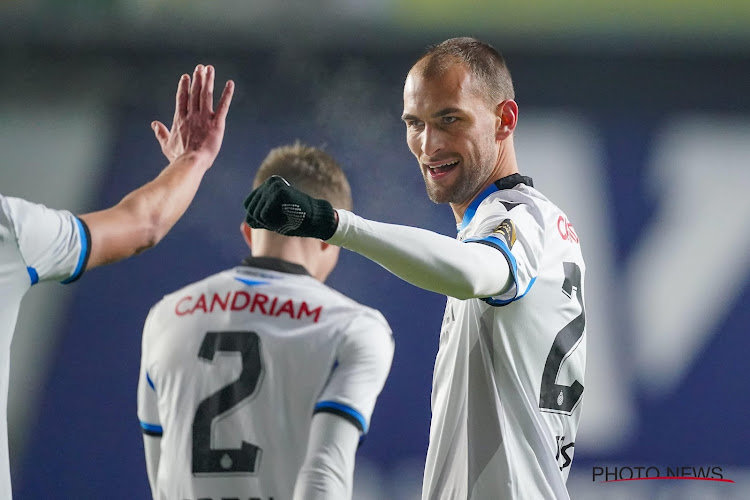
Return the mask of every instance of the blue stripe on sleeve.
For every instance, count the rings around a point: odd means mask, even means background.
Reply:
[[[144,433],[149,435],[160,436],[163,434],[163,430],[162,426],[154,424],[150,424],[140,420],[140,425]]]
[[[485,301],[489,305],[497,307],[506,305],[522,298],[529,292],[536,280],[535,276],[530,282],[527,288],[524,293],[519,296],[514,297],[510,299],[504,300],[495,299],[491,298],[485,298],[481,300]]]
[[[326,400],[328,401],[320,401],[315,405],[314,412],[317,412],[330,410],[336,413],[341,413],[346,415],[356,421],[363,434],[368,431],[367,423],[363,415],[349,406],[333,401]]]
[[[37,272],[35,268],[27,266],[27,271],[29,275],[31,282],[32,286],[39,282],[39,277]]]
[[[484,238],[469,239],[464,241],[466,243],[471,242],[484,243],[497,248],[504,254],[510,266],[516,290],[515,296],[507,300],[494,299],[490,297],[481,299],[488,304],[492,306],[503,306],[522,298],[529,292],[536,280],[536,277],[532,278],[527,288],[523,293],[519,295],[517,275],[517,263],[512,253],[505,242],[501,239],[492,236],[488,236]]]
[[[67,284],[72,282],[79,278],[83,270],[84,265],[88,252],[89,243],[86,231],[81,220],[75,217],[76,224],[78,229],[81,241],[81,249],[76,268],[71,277],[61,282],[63,284]]]
[[[496,247],[503,252],[508,259],[513,274],[515,279],[517,272],[517,263],[515,258],[505,241],[499,238],[492,236],[488,236],[483,238],[478,238],[468,239],[464,241],[465,243],[472,242],[487,242],[491,244]]]

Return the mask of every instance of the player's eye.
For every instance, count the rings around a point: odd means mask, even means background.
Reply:
[[[457,117],[453,116],[445,116],[443,117],[442,118],[442,122],[445,124],[451,124],[457,121],[458,119]]]
[[[422,121],[418,120],[406,120],[406,124],[408,128],[420,128],[424,125]]]

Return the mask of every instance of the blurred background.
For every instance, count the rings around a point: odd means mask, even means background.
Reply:
[[[431,204],[404,139],[401,94],[404,75],[426,46],[452,36],[475,35],[495,45],[509,59],[521,113],[515,144],[521,171],[568,214],[581,238],[587,265],[588,360],[583,412],[569,484],[573,499],[750,499],[750,393],[747,389],[750,297],[750,2],[542,0],[453,2],[444,0],[244,0],[6,0],[0,4],[0,192],[80,213],[111,205],[166,166],[149,125],[154,118],[170,124],[177,79],[200,63],[215,64],[220,87],[228,77],[238,84],[222,151],[186,215],[158,247],[131,261],[93,271],[73,286],[39,285],[26,296],[13,343],[9,412],[12,471],[16,498],[103,499],[149,498],[136,406],[141,326],[150,306],[166,293],[239,262],[247,252],[238,230],[252,176],[268,149],[297,139],[329,150],[343,165],[353,186],[356,212],[367,218],[428,228],[452,236],[456,232],[450,208]],[[374,413],[371,432],[358,454],[355,499],[418,499],[429,428],[431,378],[445,298],[411,287],[360,256],[345,251],[328,284],[353,298],[384,312],[398,341],[392,372]],[[734,484],[704,481],[653,481],[605,483],[593,476],[594,467],[719,467]]]

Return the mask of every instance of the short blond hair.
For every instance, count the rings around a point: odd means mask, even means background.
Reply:
[[[261,164],[254,180],[253,188],[256,188],[271,176],[278,175],[284,178],[293,186],[311,196],[327,200],[336,208],[352,210],[351,188],[342,169],[332,156],[321,149],[306,145],[296,140],[293,144],[280,146],[271,150]]]

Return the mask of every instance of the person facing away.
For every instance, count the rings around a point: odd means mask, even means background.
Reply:
[[[578,236],[566,215],[534,187],[532,179],[519,173],[512,139],[519,115],[510,74],[502,56],[491,46],[472,38],[455,38],[431,47],[411,68],[404,84],[404,118],[408,146],[417,160],[431,201],[451,204],[458,230],[457,240],[421,229],[369,221],[345,210],[333,208],[272,178],[246,198],[247,223],[292,235],[313,236],[364,255],[410,283],[448,296],[434,369],[431,405],[432,417],[422,490],[422,499],[569,499],[566,487],[581,409],[585,360],[584,264]]]
[[[253,254],[239,265],[192,284],[166,296],[151,309],[144,327],[141,367],[138,384],[138,414],[143,432],[148,476],[154,499],[337,499],[351,498],[355,453],[361,438],[366,434],[375,403],[390,369],[394,348],[390,327],[378,311],[357,303],[323,284],[336,264],[340,248],[312,238],[287,237],[260,228],[252,229],[243,221],[240,229]],[[254,187],[273,176],[282,176],[301,190],[341,208],[351,208],[350,187],[342,170],[331,156],[318,149],[296,143],[271,150],[255,176]]]
[[[189,74],[182,75],[178,85],[175,114],[171,130],[157,120],[151,124],[163,152],[173,160],[155,179],[125,196],[117,205],[101,211],[75,216],[69,211],[52,209],[18,198],[0,195],[0,499],[10,499],[12,495],[9,467],[7,428],[7,405],[11,341],[22,298],[32,285],[46,281],[74,282],[87,270],[124,259],[154,246],[161,240],[186,210],[193,198],[205,173],[212,165],[219,151],[223,138],[226,118],[235,84],[228,81],[214,113],[213,105],[214,67],[197,65],[191,81]]]

